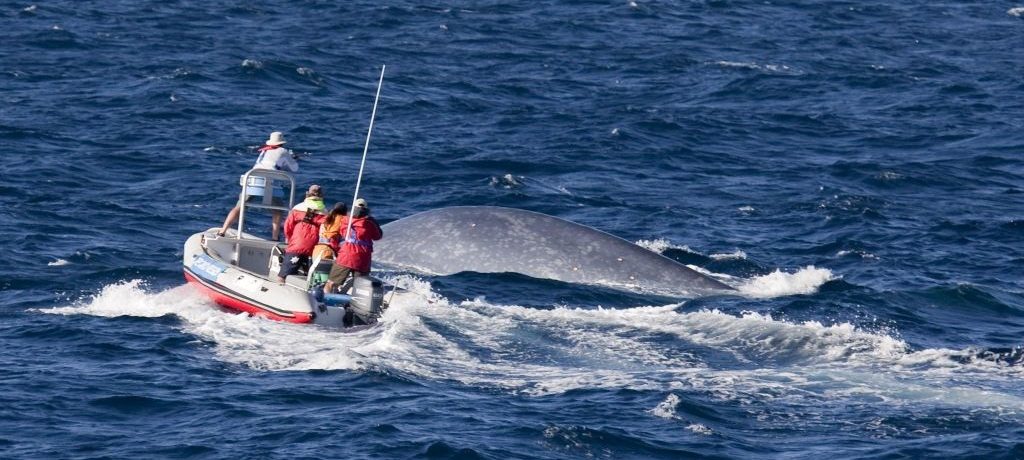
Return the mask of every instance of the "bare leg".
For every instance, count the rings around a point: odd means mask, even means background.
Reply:
[[[334,283],[328,280],[325,284],[323,290],[325,294],[332,293],[333,293],[333,285]]]
[[[218,235],[224,235],[228,229],[235,221],[238,217],[240,209],[237,205],[229,212],[226,218]]]
[[[272,211],[272,232],[271,239],[274,241],[278,241],[280,233],[280,223],[282,215],[280,211]]]

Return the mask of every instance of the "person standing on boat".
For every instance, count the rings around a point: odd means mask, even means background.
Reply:
[[[298,164],[292,151],[282,147],[286,142],[282,133],[274,131],[270,134],[269,139],[265,142],[265,146],[259,149],[260,153],[252,169],[279,170],[293,172],[298,172]],[[229,228],[237,219],[243,202],[246,198],[240,194],[239,201],[226,217],[218,236],[224,236]],[[272,240],[279,240],[281,212],[274,210],[272,214]],[[264,192],[271,193],[271,189]]]
[[[382,230],[374,218],[370,216],[370,209],[366,201],[361,198],[357,199],[348,219],[344,219],[340,234],[334,238],[337,255],[329,275],[329,280],[325,286],[325,292],[334,292],[335,288],[339,292],[343,293],[347,291],[351,284],[354,277],[358,275],[368,275],[370,271],[373,248],[373,241],[381,239],[383,234]],[[349,224],[347,220],[351,220],[351,227],[349,232]],[[344,237],[344,241],[337,244]],[[345,237],[346,230],[349,234]]]
[[[305,200],[292,208],[286,220],[284,228],[287,244],[278,276],[278,282],[283,283],[286,277],[297,273],[302,266],[308,267],[312,253],[320,238],[320,228],[325,219],[325,207],[323,201],[323,191],[319,185],[314,184],[310,186],[305,195]]]

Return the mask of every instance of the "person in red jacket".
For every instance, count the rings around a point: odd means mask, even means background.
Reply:
[[[284,283],[286,277],[297,273],[302,266],[308,267],[311,256],[315,247],[319,240],[320,227],[325,218],[323,198],[323,193],[320,186],[315,184],[310,186],[305,196],[305,200],[292,208],[286,220],[284,229],[287,243],[277,282]]]
[[[325,292],[333,292],[336,286],[338,292],[343,293],[347,291],[356,275],[368,275],[370,271],[373,248],[373,241],[381,239],[383,234],[382,230],[374,218],[370,216],[370,210],[366,201],[361,198],[356,200],[355,206],[340,228],[340,234],[335,239],[336,258],[329,275],[329,280],[325,286]],[[351,219],[351,229],[348,231],[349,225],[347,219]],[[346,230],[349,232],[346,238]]]

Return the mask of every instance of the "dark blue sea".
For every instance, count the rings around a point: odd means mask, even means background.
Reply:
[[[436,2],[155,0],[84,1],[0,1],[0,237],[4,254],[0,288],[0,457],[7,459],[304,459],[337,458],[521,459],[838,458],[847,459],[1024,458],[1024,173],[1024,1],[494,1]],[[299,185],[322,184],[330,202],[352,200],[381,65],[387,66],[360,193],[384,223],[430,209],[462,205],[507,206],[550,214],[624,238],[739,287],[737,295],[684,299],[504,274],[427,275],[381,270],[377,275],[416,294],[390,308],[376,327],[356,332],[274,322],[220,310],[184,282],[181,258],[186,237],[219,224],[238,196],[238,181],[271,131],[282,131],[300,157]]]

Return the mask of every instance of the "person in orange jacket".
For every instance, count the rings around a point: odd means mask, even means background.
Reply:
[[[333,260],[335,255],[336,238],[346,229],[343,226],[347,221],[346,217],[348,213],[348,209],[346,204],[339,202],[334,205],[321,226],[318,244],[315,247],[311,258],[322,260]]]
[[[373,248],[373,241],[381,239],[383,235],[381,228],[374,218],[370,216],[370,209],[366,201],[361,198],[356,200],[355,205],[347,219],[343,219],[340,234],[335,239],[337,245],[335,262],[330,272],[327,284],[325,286],[325,292],[333,292],[336,287],[338,292],[345,293],[351,285],[353,278],[358,275],[368,275],[370,271]],[[348,220],[351,220],[351,230],[345,235],[349,225]]]

